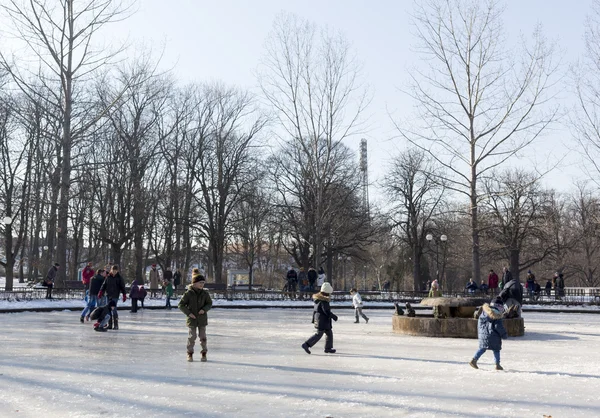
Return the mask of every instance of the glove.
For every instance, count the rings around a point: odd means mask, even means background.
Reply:
[[[100,291],[98,294],[98,298],[102,298],[103,294],[103,291]]]
[[[336,315],[332,315],[332,319],[337,322],[338,318]]]
[[[123,294],[122,301],[125,302],[126,300],[127,299],[125,294]]]

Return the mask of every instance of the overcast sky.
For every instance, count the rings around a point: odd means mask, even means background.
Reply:
[[[117,39],[128,37],[133,44],[151,46],[157,52],[164,50],[162,61],[163,68],[172,68],[176,78],[185,82],[218,80],[250,89],[258,93],[255,71],[263,52],[263,45],[276,15],[283,11],[289,11],[314,22],[342,31],[353,45],[357,55],[364,65],[364,75],[373,92],[373,101],[369,110],[371,130],[363,137],[368,138],[370,174],[372,180],[380,178],[387,156],[406,145],[395,137],[390,114],[400,118],[412,113],[413,101],[399,90],[407,85],[407,69],[419,63],[411,47],[416,42],[411,34],[410,15],[413,5],[412,0],[381,0],[377,1],[351,0],[219,0],[136,0],[137,12],[129,19],[111,28],[111,36]],[[558,41],[563,51],[565,70],[583,52],[583,34],[585,17],[590,11],[592,0],[567,1],[563,0],[508,0],[504,18],[506,35],[513,38],[521,34],[529,35],[536,24],[541,23],[548,38]],[[554,130],[532,146],[524,159],[512,161],[514,165],[550,165],[557,162],[574,147],[568,127],[556,126]],[[584,177],[578,163],[582,157],[571,151],[559,168],[545,178],[545,183],[564,191],[568,190],[574,179]],[[566,107],[572,103],[572,99],[566,87],[561,99]],[[360,138],[355,138],[347,144],[357,152]]]

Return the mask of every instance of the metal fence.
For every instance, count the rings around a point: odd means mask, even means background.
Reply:
[[[529,294],[525,288],[523,304],[600,304],[600,288],[565,288],[562,293],[551,289],[548,293],[544,288],[539,294]],[[300,300],[311,300],[314,292],[287,292],[271,290],[254,290],[227,289],[223,290],[209,290],[214,299],[223,299],[233,301],[277,301]],[[417,303],[428,296],[428,292],[422,291],[369,291],[360,293],[363,300],[367,302],[406,302]],[[26,301],[44,299],[46,295],[46,288],[17,288],[12,291],[0,290],[0,300],[15,301]],[[84,299],[86,290],[79,288],[55,288],[52,292],[53,299]],[[454,292],[452,293],[444,293],[444,297],[486,297],[493,298],[494,294],[490,292],[486,293],[477,292],[473,294],[465,292]],[[331,299],[336,302],[345,301],[351,301],[352,297],[348,292],[334,292]],[[161,288],[155,291],[160,298],[164,297]],[[176,294],[181,295],[185,289],[177,289]]]

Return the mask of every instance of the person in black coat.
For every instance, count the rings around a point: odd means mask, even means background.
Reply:
[[[309,285],[308,290],[312,292],[314,291],[316,282],[318,277],[318,275],[316,271],[313,267],[310,267],[308,271],[308,281]]]
[[[114,313],[109,323],[109,329],[113,329],[113,321],[114,323],[114,330],[118,329],[118,312],[116,307],[119,299],[119,295],[122,294],[122,298],[123,304],[126,300],[126,293],[124,281],[119,272],[119,268],[117,265],[113,265],[110,270],[109,274],[104,281],[98,295],[100,299],[105,293],[109,301],[115,301],[115,306]]]
[[[321,287],[321,291],[313,296],[314,302],[313,318],[312,321],[317,331],[314,335],[307,340],[302,346],[306,353],[311,354],[310,347],[314,346],[321,338],[324,333],[326,334],[325,353],[334,353],[337,351],[333,347],[333,343],[332,320],[337,321],[338,317],[330,311],[330,296],[333,291],[332,285],[326,281]]]

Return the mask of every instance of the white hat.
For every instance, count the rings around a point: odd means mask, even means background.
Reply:
[[[324,293],[330,294],[333,293],[333,289],[330,283],[326,282],[324,282],[321,287],[321,292]]]

